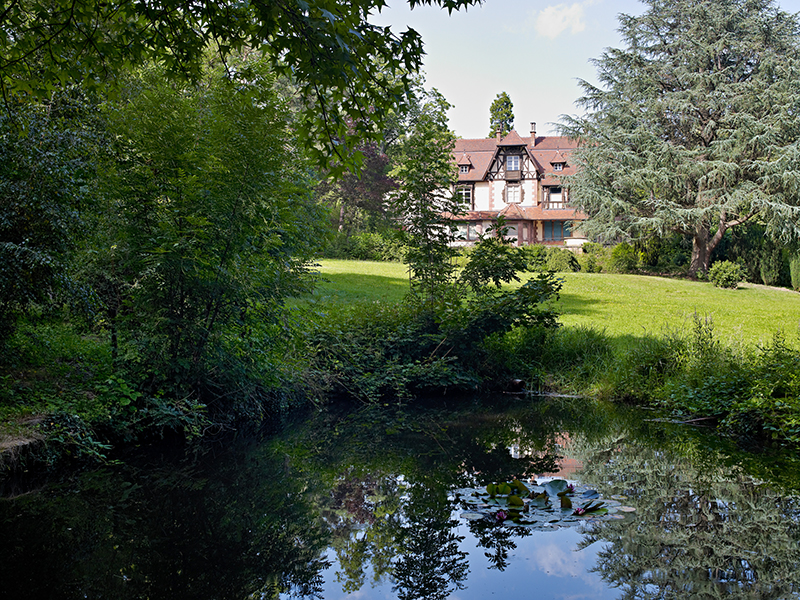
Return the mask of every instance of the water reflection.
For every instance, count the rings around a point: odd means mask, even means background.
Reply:
[[[481,598],[500,592],[554,598],[797,598],[800,539],[797,499],[788,492],[776,493],[781,480],[773,463],[741,454],[696,430],[649,422],[637,413],[589,403],[528,401],[520,403],[447,407],[416,411],[371,407],[356,410],[331,407],[308,416],[279,435],[257,443],[233,442],[197,460],[162,457],[84,474],[36,493],[0,501],[0,537],[6,544],[0,566],[0,588],[10,598],[326,598]],[[625,519],[544,532],[515,528],[487,520],[465,521],[452,490],[556,472],[568,463],[578,479],[607,496],[622,495],[637,511]],[[770,486],[758,483],[750,473],[778,479]],[[781,481],[794,487],[791,470]]]

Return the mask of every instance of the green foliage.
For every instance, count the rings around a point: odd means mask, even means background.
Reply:
[[[514,120],[513,105],[506,91],[499,93],[492,103],[490,109],[490,130],[487,137],[494,137],[499,133],[502,137],[509,133],[514,127]]]
[[[591,237],[605,241],[663,235],[672,232],[691,237],[693,245],[690,274],[708,270],[711,255],[727,230],[759,218],[766,224],[767,236],[786,241],[800,236],[796,214],[798,202],[796,144],[800,123],[786,116],[797,112],[800,95],[800,48],[797,43],[798,20],[769,1],[727,0],[711,3],[686,0],[671,2],[648,0],[644,12],[639,16],[620,15],[620,32],[626,47],[607,50],[596,62],[601,86],[582,81],[584,96],[579,103],[588,110],[586,116],[568,120],[563,133],[584,141],[573,157],[578,169],[568,182],[574,198],[579,198],[590,219],[580,227]]]
[[[764,285],[775,286],[781,286],[788,285],[790,277],[789,274],[788,254],[784,251],[783,245],[776,243],[770,239],[762,242],[759,254],[759,270],[760,278]]]
[[[725,260],[714,262],[708,272],[708,278],[711,283],[717,287],[724,288],[736,289],[743,278],[743,272],[742,268],[739,264]]]
[[[320,397],[325,394],[344,394],[367,401],[390,399],[407,400],[422,392],[439,393],[448,389],[473,389],[479,385],[494,386],[500,384],[497,360],[492,351],[499,345],[518,356],[532,347],[528,342],[516,348],[501,339],[508,334],[512,340],[520,340],[519,332],[555,327],[555,315],[546,303],[557,294],[559,283],[549,274],[542,274],[514,291],[506,293],[479,293],[466,302],[451,304],[440,313],[430,313],[409,302],[401,307],[376,303],[329,313],[326,318],[311,322],[301,332],[306,342],[297,351],[311,362],[306,370],[312,379],[306,382]],[[521,362],[508,355],[504,368]]]
[[[455,141],[454,134],[448,129],[446,112],[449,105],[440,93],[433,91],[427,97],[421,113],[404,139],[399,142],[393,156],[395,166],[390,174],[398,183],[398,188],[393,197],[393,202],[402,222],[408,248],[405,258],[411,275],[411,292],[420,304],[427,306],[428,310],[434,310],[452,294],[451,286],[455,278],[457,249],[450,245],[455,236],[456,226],[448,216],[458,214],[460,210],[457,197],[451,192],[456,179],[456,167],[450,158]]]
[[[639,259],[638,255],[634,247],[627,243],[623,242],[614,246],[611,254],[609,268],[612,272],[621,273],[633,273],[637,272]]]
[[[107,324],[119,346],[118,357],[130,377],[146,395],[183,398],[210,404],[212,400],[244,401],[273,381],[270,355],[284,336],[279,318],[284,298],[308,288],[308,265],[321,231],[323,218],[310,195],[310,175],[301,169],[286,169],[287,164],[302,165],[305,159],[292,142],[288,114],[272,89],[273,81],[264,64],[250,60],[240,64],[241,77],[232,81],[220,68],[210,68],[199,86],[179,86],[166,82],[162,69],[150,67],[129,82],[126,97],[107,107],[106,116],[115,138],[114,161],[108,165],[103,194],[108,200],[107,212],[98,219],[99,238],[90,257],[95,267],[89,276],[103,285]]]
[[[577,272],[581,270],[580,264],[575,254],[569,250],[551,247],[547,251],[547,255],[546,270],[553,272]]]
[[[536,272],[542,272],[546,271],[555,272],[578,272],[582,268],[580,262],[574,253],[566,249],[552,246],[536,245],[528,245],[520,247],[527,263],[528,270]]]
[[[790,269],[791,285],[794,290],[800,291],[800,254],[795,254],[791,257],[790,264]]]
[[[31,94],[45,97],[62,83],[74,82],[96,90],[131,67],[139,67],[150,61],[165,65],[165,75],[201,81],[209,46],[223,63],[235,62],[237,52],[258,50],[268,59],[268,70],[292,78],[306,102],[303,116],[298,123],[298,139],[306,142],[317,163],[331,165],[341,173],[353,160],[346,151],[366,139],[378,139],[381,125],[391,111],[402,106],[412,77],[421,68],[423,53],[421,36],[411,28],[398,36],[389,28],[370,24],[367,18],[385,4],[380,0],[305,0],[280,3],[260,2],[226,5],[204,0],[188,8],[176,0],[168,0],[157,8],[143,3],[88,0],[22,0],[5,7],[0,35],[0,91],[3,97]],[[478,0],[433,0],[448,11],[475,4]],[[409,0],[409,5],[430,4],[431,0]]]
[[[80,93],[61,91],[45,102],[25,104],[15,101],[8,104],[5,111],[0,111],[0,343],[9,334],[16,315],[34,303],[49,301],[58,294],[76,297],[81,293],[70,280],[68,270],[70,253],[81,239],[82,211],[87,208],[94,167],[92,155],[95,142],[93,133],[88,124],[92,109]]]
[[[388,261],[403,262],[406,251],[405,241],[400,231],[389,230],[380,232],[361,232],[351,236],[335,235],[322,250],[322,255],[327,258],[347,259],[377,261]]]
[[[519,280],[518,273],[527,270],[527,262],[521,247],[514,245],[508,237],[508,229],[504,217],[500,216],[495,224],[488,228],[480,237],[469,253],[467,262],[458,277],[458,284],[469,288],[474,292],[478,293],[484,290],[491,283],[496,290],[501,284]]]

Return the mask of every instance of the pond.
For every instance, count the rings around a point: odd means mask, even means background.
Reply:
[[[800,598],[800,507],[797,457],[746,454],[701,429],[662,421],[654,413],[573,399],[503,398],[435,404],[432,408],[330,406],[315,410],[261,439],[230,439],[190,456],[164,448],[30,489],[6,482],[0,506],[0,596],[11,598],[195,598],[212,599],[367,598],[484,599],[493,596],[555,598]]]

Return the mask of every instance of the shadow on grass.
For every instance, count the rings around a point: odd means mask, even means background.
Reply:
[[[593,305],[602,305],[607,303],[602,301],[575,294],[561,292],[559,295],[559,300],[553,304],[560,315],[594,315],[603,312],[594,308]]]

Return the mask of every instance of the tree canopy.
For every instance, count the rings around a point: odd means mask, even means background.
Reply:
[[[771,0],[674,0],[646,0],[647,10],[640,16],[621,15],[620,30],[626,48],[607,50],[596,62],[600,87],[582,81],[584,95],[578,103],[587,110],[585,116],[568,118],[561,132],[583,141],[574,156],[580,171],[569,180],[573,198],[591,217],[583,226],[588,234],[604,239],[635,239],[674,231],[694,239],[690,273],[707,270],[711,254],[728,229],[750,221],[761,221],[770,236],[786,241],[800,235],[800,51],[797,18],[778,9]]]
[[[82,0],[18,0],[5,4],[0,12],[0,91],[7,102],[13,94],[47,95],[53,88],[74,81],[95,89],[127,68],[150,61],[162,63],[170,74],[179,74],[194,80],[200,77],[206,49],[212,47],[223,60],[244,49],[265,50],[274,72],[294,78],[309,108],[298,127],[320,163],[329,164],[331,156],[347,155],[340,148],[348,139],[374,138],[386,112],[404,101],[409,78],[420,69],[423,54],[422,39],[412,28],[397,34],[389,28],[370,24],[370,15],[386,6],[386,0],[255,0],[251,2],[212,2],[208,0],[159,0],[154,2]],[[407,0],[411,6],[436,4],[450,11],[476,4],[482,0]]]
[[[490,109],[490,129],[488,137],[494,137],[499,130],[500,136],[504,136],[513,129],[514,121],[513,105],[507,92],[503,91],[497,95],[496,99],[492,103]]]

